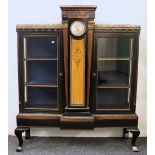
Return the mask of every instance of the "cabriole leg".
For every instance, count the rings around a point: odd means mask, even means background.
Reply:
[[[131,132],[133,136],[132,137],[131,143],[132,149],[134,152],[138,152],[138,149],[136,143],[137,139],[140,134],[140,132],[138,128],[135,128],[131,129],[127,129],[127,131]]]
[[[19,143],[19,144],[16,150],[17,152],[21,152],[22,151],[23,143],[22,133],[25,131],[28,131],[30,129],[28,128],[22,128],[18,127],[14,130],[16,131],[14,132],[18,139]]]
[[[123,138],[128,139],[129,137],[129,132],[125,127],[123,130]]]
[[[30,133],[30,127],[29,129],[25,131],[25,139],[30,139],[31,138]]]

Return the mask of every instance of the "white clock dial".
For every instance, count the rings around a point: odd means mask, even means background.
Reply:
[[[72,34],[75,36],[80,36],[84,34],[86,30],[85,24],[83,22],[79,21],[74,21],[71,25],[70,29]]]

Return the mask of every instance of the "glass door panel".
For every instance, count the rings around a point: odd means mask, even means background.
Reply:
[[[50,58],[57,58],[57,37],[27,37],[26,40],[26,52],[27,58],[47,58],[45,57]]]
[[[35,36],[29,36],[24,38],[24,57],[25,77],[25,104],[26,108],[55,108],[53,109],[58,108],[58,75],[57,77],[58,71],[58,52],[59,40],[57,36],[53,36],[53,35],[49,36],[39,35],[41,36],[37,36],[33,35]]]
[[[98,70],[98,86],[128,86],[129,84],[129,75],[130,65],[130,61],[126,60],[123,61],[119,60],[115,61],[117,60],[107,61],[108,60],[104,61],[99,61],[97,62]]]
[[[26,107],[29,108],[57,108],[57,88],[43,87],[27,87],[27,95],[25,96],[26,102],[25,100],[26,104]]]
[[[127,37],[119,37],[117,38],[98,38],[97,46],[98,58],[129,58],[131,56],[132,44],[132,39]]]
[[[101,88],[103,89],[98,88],[97,91],[97,109],[124,109],[129,108],[128,99],[128,89],[124,88]]]
[[[27,61],[27,83],[32,84],[50,84],[57,85],[57,61],[47,61],[43,60],[45,61]]]
[[[99,109],[109,109],[113,110],[124,109],[129,109],[129,105],[130,85],[130,77],[132,61],[133,39],[128,37],[98,37],[97,40],[97,78],[96,99],[96,108]]]

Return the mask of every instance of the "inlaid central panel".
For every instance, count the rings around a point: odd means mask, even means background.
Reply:
[[[78,106],[82,105],[82,107],[85,103],[85,69],[85,42],[84,38],[82,39],[75,39],[71,37],[70,42],[71,47],[70,56],[70,104],[73,106]]]

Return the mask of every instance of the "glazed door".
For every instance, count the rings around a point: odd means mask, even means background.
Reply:
[[[100,33],[95,35],[95,49],[94,53],[95,61],[95,66],[94,71],[96,75],[94,78],[94,93],[94,100],[96,112],[111,113],[130,112],[134,104],[131,100],[133,95],[131,91],[133,88],[133,84],[132,77],[134,54],[133,56],[135,40],[134,36],[121,34],[105,34]]]
[[[23,58],[20,59],[21,63],[23,63],[23,68],[24,72],[23,74],[24,84],[23,88],[24,94],[23,99],[24,97],[24,101],[23,110],[26,111],[36,112],[43,111],[60,111],[61,107],[61,98],[62,100],[61,91],[62,70],[61,63],[61,55],[62,51],[60,51],[61,43],[61,36],[57,34],[41,34],[37,35],[33,34],[31,35],[24,35],[22,39]]]

